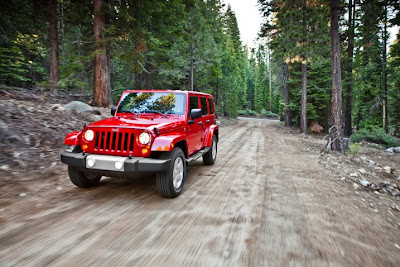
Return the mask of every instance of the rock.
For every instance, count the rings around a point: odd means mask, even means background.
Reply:
[[[358,174],[356,173],[351,173],[350,176],[353,177],[358,177]]]
[[[20,197],[24,197],[28,195],[25,193],[20,193],[19,195]]]
[[[377,163],[375,161],[371,160],[369,160],[369,164],[371,165],[375,165]]]
[[[383,167],[383,169],[385,172],[390,174],[392,171],[391,167],[390,166],[387,166]]]
[[[400,246],[396,243],[394,243],[394,246],[399,249],[400,249]]]
[[[0,138],[4,137],[2,136],[7,136],[8,132],[8,126],[4,121],[0,120]]]
[[[396,205],[392,203],[390,207],[394,210],[396,211],[400,211],[400,208]]]
[[[357,170],[362,174],[365,174],[366,172],[366,170],[362,168]]]
[[[25,147],[26,145],[24,138],[18,135],[15,134],[7,137],[7,142],[10,144],[12,144],[16,146],[17,147]]]
[[[386,152],[395,153],[400,153],[400,146],[396,147],[391,147],[387,149],[386,148]]]
[[[59,104],[54,104],[50,106],[51,110],[60,111],[64,111],[66,110],[63,105]]]
[[[392,189],[391,191],[390,189],[390,193],[393,195],[391,196],[400,196],[400,191],[396,189]]]
[[[359,183],[365,187],[369,185],[371,183],[367,182],[369,181],[363,180],[358,181],[361,182]]]
[[[87,104],[79,101],[73,101],[64,106],[65,110],[69,113],[74,112],[72,111],[76,111],[79,113],[91,111],[93,110],[93,108]]]
[[[6,171],[10,170],[10,167],[7,165],[2,165],[1,167],[0,165],[0,169],[4,171]]]
[[[364,161],[367,161],[368,159],[366,157],[362,156],[359,158]]]
[[[353,183],[353,188],[357,190],[358,188],[359,190],[359,185],[357,183]]]
[[[56,189],[60,191],[61,189],[62,191],[62,187],[57,187]]]
[[[344,181],[346,178],[347,177],[341,177],[340,180]]]

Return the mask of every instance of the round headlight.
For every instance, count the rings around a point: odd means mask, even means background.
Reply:
[[[150,141],[150,134],[146,132],[142,132],[142,134],[141,132],[139,136],[138,140],[139,138],[139,143],[143,145],[145,145],[149,143]]]
[[[87,130],[84,134],[84,138],[88,141],[92,141],[94,137],[94,133],[93,131],[89,129],[90,130]]]

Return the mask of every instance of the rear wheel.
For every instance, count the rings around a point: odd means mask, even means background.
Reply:
[[[75,185],[81,188],[87,188],[92,187],[98,184],[102,176],[93,173],[85,172],[78,168],[70,166],[68,166],[68,172],[71,182]]]
[[[169,198],[173,198],[178,196],[181,192],[183,188],[185,174],[186,172],[186,167],[185,156],[183,152],[180,148],[176,147],[173,151],[161,154],[160,159],[170,159],[170,166],[168,170],[164,172],[157,173],[156,180],[157,188],[160,194],[164,197]]]
[[[215,163],[217,154],[217,137],[214,135],[213,137],[211,146],[208,152],[203,155],[203,163],[206,165],[212,165]]]

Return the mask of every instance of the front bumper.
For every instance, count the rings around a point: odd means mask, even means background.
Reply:
[[[81,152],[77,153],[66,151],[61,152],[61,161],[67,165],[96,171],[101,171],[124,172],[130,173],[131,172],[160,172],[167,171],[170,166],[170,159],[158,159],[139,157],[125,157],[104,155],[83,153]],[[116,162],[120,162],[121,168],[116,168]],[[88,164],[89,159],[95,165]]]

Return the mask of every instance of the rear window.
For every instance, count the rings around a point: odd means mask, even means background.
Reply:
[[[210,98],[208,98],[209,106],[210,114],[214,114],[213,103],[212,99]]]
[[[207,99],[205,97],[201,97],[201,103],[202,115],[204,115],[208,114],[207,105]]]

